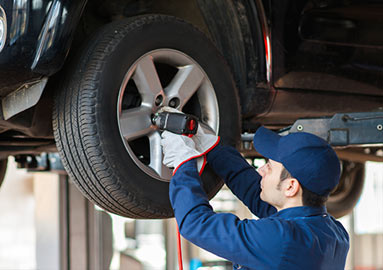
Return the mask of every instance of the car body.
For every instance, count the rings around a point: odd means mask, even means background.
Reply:
[[[383,106],[383,59],[382,54],[383,46],[382,30],[383,1],[338,1],[326,0],[322,1],[308,0],[291,1],[263,0],[185,0],[181,1],[167,0],[114,0],[110,1],[62,0],[15,0],[0,2],[3,42],[0,57],[0,97],[2,101],[0,124],[0,160],[15,155],[18,161],[28,167],[34,167],[24,157],[57,151],[52,120],[53,102],[64,77],[73,70],[69,63],[78,56],[83,46],[101,27],[114,21],[146,14],[164,14],[178,17],[189,22],[209,37],[230,67],[239,96],[241,132],[251,132],[256,121],[275,130],[291,125],[298,118],[331,116],[336,113],[381,110]]]

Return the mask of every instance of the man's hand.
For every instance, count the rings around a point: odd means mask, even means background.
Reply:
[[[174,168],[173,175],[180,165],[194,158],[198,158],[197,161],[198,170],[200,174],[205,164],[205,159],[200,152],[195,149],[195,144],[193,140],[187,136],[179,135],[166,131],[164,131],[161,136],[162,137],[161,144],[163,149],[164,157],[163,162],[166,166],[170,168]]]
[[[157,113],[167,112],[172,113],[177,113],[184,114],[183,112],[174,108],[167,106],[165,106],[161,108],[160,109]]]
[[[205,154],[207,153],[215,147],[218,143],[220,139],[220,137],[216,135],[216,133],[207,125],[201,122],[199,122],[199,126],[197,132],[192,138],[195,143],[195,146],[198,152]]]

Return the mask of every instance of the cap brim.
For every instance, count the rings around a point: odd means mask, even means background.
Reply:
[[[276,161],[281,162],[279,156],[278,152],[279,142],[282,137],[276,133],[264,127],[260,127],[255,134],[253,140],[254,146],[257,152],[261,154],[261,155],[265,157]]]

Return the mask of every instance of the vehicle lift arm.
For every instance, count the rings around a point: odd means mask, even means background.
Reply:
[[[327,141],[332,147],[360,146],[367,147],[383,147],[383,111],[377,111],[375,112],[340,113],[338,113],[331,117],[313,118],[305,119],[299,119],[291,126],[281,130],[278,133],[283,136],[291,133],[302,132],[308,132],[316,135]],[[244,149],[248,149],[247,143],[253,140],[254,133],[244,133],[241,138],[245,145]],[[383,161],[383,158],[378,157],[377,161]]]

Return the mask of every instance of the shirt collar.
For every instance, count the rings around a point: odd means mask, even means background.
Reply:
[[[320,215],[328,215],[327,210],[325,206],[320,207],[300,206],[298,207],[293,207],[284,209],[272,215],[272,217],[280,217],[284,218],[295,217],[304,217]]]

